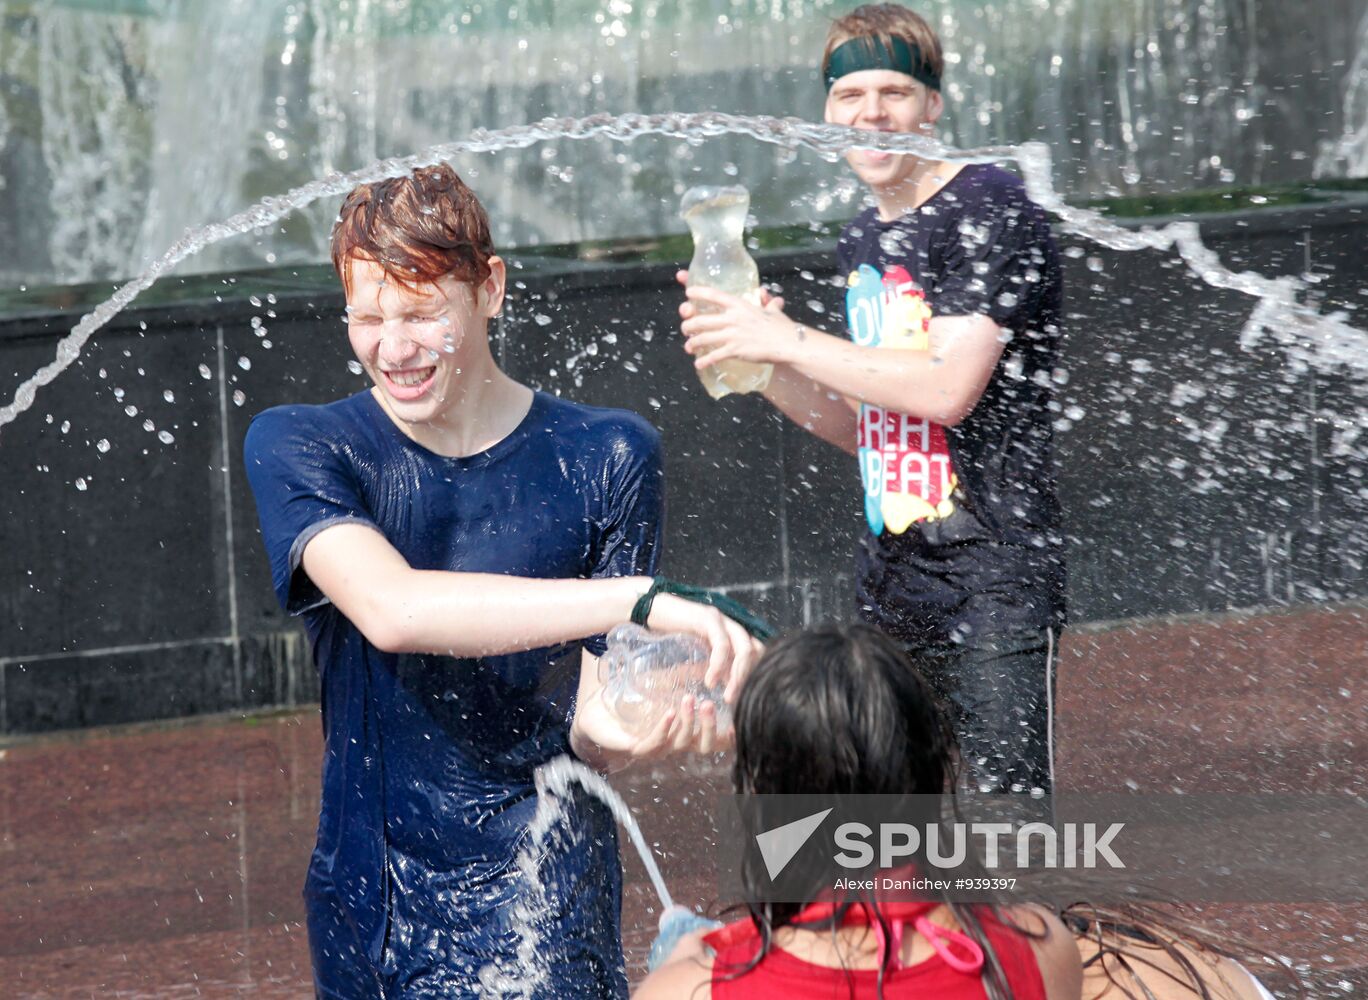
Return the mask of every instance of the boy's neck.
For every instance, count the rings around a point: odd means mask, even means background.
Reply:
[[[882,189],[872,190],[880,221],[891,221],[919,208],[934,196],[965,167],[964,163],[936,160],[918,159],[911,173],[898,184]]]
[[[488,450],[512,433],[527,415],[533,396],[532,389],[517,382],[501,371],[488,353],[464,371],[458,385],[459,396],[451,400],[438,418],[420,423],[410,423],[397,418],[390,410],[379,390],[372,390],[389,416],[406,435],[429,450],[448,457],[468,457]]]

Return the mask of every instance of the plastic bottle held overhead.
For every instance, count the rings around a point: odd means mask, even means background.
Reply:
[[[648,731],[670,710],[677,707],[685,696],[693,695],[699,708],[705,700],[713,702],[717,710],[717,731],[724,734],[731,727],[731,712],[724,700],[722,687],[708,688],[704,681],[709,659],[707,643],[692,635],[657,633],[633,624],[622,624],[608,634],[606,651],[599,663],[600,680],[603,684],[602,695],[608,707],[629,731],[640,734]]]
[[[749,192],[742,186],[696,186],[685,192],[681,201],[680,215],[690,228],[694,243],[694,253],[689,266],[689,284],[709,287],[760,302],[759,270],[744,246],[744,226],[749,207]],[[711,397],[717,400],[728,394],[761,391],[767,387],[773,372],[773,365],[752,363],[731,359],[699,371],[700,380]]]

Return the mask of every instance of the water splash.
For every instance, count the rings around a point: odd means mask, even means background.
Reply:
[[[379,0],[216,0],[0,1],[0,64],[18,86],[0,88],[0,117],[12,121],[9,141],[0,145],[0,186],[19,212],[14,244],[29,251],[0,261],[6,285],[95,281],[132,276],[190,225],[224,217],[265,191],[462,134],[484,121],[515,122],[625,108],[647,113],[716,105],[720,93],[750,103],[740,111],[821,107],[814,56],[821,51],[834,6],[830,0],[684,0],[666,5],[614,1],[576,6],[524,0],[482,5]],[[1237,0],[992,0],[926,0],[948,58],[942,133],[964,148],[1017,134],[1021,122],[1055,149],[1059,175],[1075,199],[1180,191],[1215,184],[1279,183],[1304,180],[1319,130],[1280,84],[1309,73],[1341,87],[1355,51],[1349,3]],[[670,227],[674,205],[621,193],[684,187],[732,159],[742,176],[783,177],[783,182],[756,188],[756,214],[779,225],[808,222],[815,202],[790,199],[790,191],[833,182],[765,147],[674,151],[650,162],[647,184],[634,157],[600,157],[570,142],[540,146],[534,165],[507,158],[480,167],[479,188],[500,210],[494,221],[499,246],[638,236]],[[272,237],[269,251],[246,239],[197,258],[197,270],[221,271],[324,259],[329,218],[319,210]]]
[[[674,905],[656,862],[629,807],[603,776],[568,756],[560,756],[537,768],[535,777],[539,803],[514,863],[526,888],[515,907],[513,916],[519,938],[512,967],[490,964],[479,970],[479,981],[483,991],[497,997],[525,997],[533,995],[546,982],[546,967],[541,951],[541,927],[548,908],[538,862],[549,840],[567,817],[566,805],[576,784],[604,803],[629,835],[641,858],[665,912]]]
[[[1358,28],[1356,56],[1346,76],[1342,117],[1343,133],[1339,139],[1323,144],[1316,163],[1316,176],[1368,176],[1368,9],[1366,7]]]
[[[1017,161],[1031,198],[1060,217],[1064,230],[1120,251],[1175,249],[1195,276],[1216,287],[1238,291],[1259,299],[1240,339],[1247,347],[1269,334],[1305,360],[1320,365],[1350,363],[1359,371],[1368,371],[1368,334],[1349,325],[1342,315],[1324,316],[1296,300],[1308,283],[1292,276],[1272,279],[1250,272],[1231,272],[1203,243],[1195,223],[1174,223],[1161,228],[1127,229],[1108,221],[1097,212],[1068,205],[1054,187],[1051,151],[1045,143],[1035,142],[960,150],[923,136],[865,131],[797,119],[712,113],[632,114],[553,119],[495,130],[476,129],[465,140],[435,145],[415,155],[385,159],[355,171],[330,174],[295,188],[281,196],[268,197],[223,222],[190,229],[142,274],[119,288],[112,297],[84,316],[58,345],[55,359],[20,385],[12,401],[0,409],[0,428],[32,406],[38,391],[76,361],[90,337],[162,275],[206,247],[239,234],[274,225],[291,212],[325,197],[343,196],[358,184],[375,182],[466,154],[519,149],[555,139],[602,139],[624,142],[651,135],[696,142],[723,135],[741,135],[790,149],[807,148],[834,162],[851,149],[876,149],[962,163]]]

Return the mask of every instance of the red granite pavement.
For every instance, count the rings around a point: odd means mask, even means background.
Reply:
[[[300,889],[316,820],[321,743],[316,711],[282,715],[124,728],[11,743],[0,756],[0,998],[302,997],[311,995]],[[1368,609],[1342,608],[1161,622],[1074,632],[1065,638],[1060,665],[1058,781],[1062,789],[1084,790],[1364,792],[1368,790],[1368,696],[1361,680],[1368,657]],[[681,901],[715,908],[708,805],[726,786],[725,763],[694,760],[636,769],[612,779],[636,811],[648,841],[655,843],[670,887]],[[1208,916],[1319,972],[1327,996],[1368,995],[1368,906],[1226,906],[1210,908]],[[651,937],[656,903],[636,858],[628,857],[624,925],[631,960],[637,968]]]

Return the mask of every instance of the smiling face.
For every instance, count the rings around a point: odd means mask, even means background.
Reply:
[[[354,256],[348,261],[349,275],[347,305],[348,336],[354,354],[376,386],[377,400],[406,433],[417,438],[426,426],[438,431],[454,414],[471,379],[488,378],[495,366],[488,347],[487,324],[501,310],[505,272],[503,263],[497,256],[489,258],[490,275],[476,286],[449,275],[408,288],[393,279],[375,262]]]
[[[828,94],[824,119],[829,123],[876,131],[927,134],[944,110],[941,94],[903,73],[886,69],[868,69],[846,74],[835,81]],[[894,195],[914,178],[921,161],[918,157],[870,150],[852,150],[845,158],[861,181],[870,187],[876,198]]]

